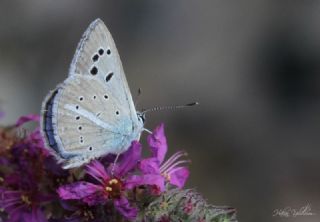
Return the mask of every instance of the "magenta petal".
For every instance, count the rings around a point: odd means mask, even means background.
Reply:
[[[186,181],[189,176],[189,170],[187,168],[183,167],[179,168],[177,168],[172,171],[172,173],[169,172],[170,179],[170,183],[180,188],[184,188],[183,187]]]
[[[90,195],[92,195],[97,192],[102,191],[102,187],[99,186],[88,182],[80,181],[81,182],[76,182],[72,184],[66,185],[59,187],[57,191],[61,199],[66,199],[64,200],[71,199],[82,199],[89,196]]]
[[[151,158],[150,158],[142,160],[139,164],[139,169],[145,174],[160,174],[160,165],[159,160],[155,157]]]
[[[25,123],[30,121],[34,121],[39,122],[40,118],[40,116],[35,114],[28,114],[30,115],[21,116],[16,123],[16,127],[18,127],[24,124]]]
[[[11,217],[9,221],[19,221],[21,216],[23,213],[25,209],[25,205],[21,202],[21,197],[22,193],[19,191],[15,191],[9,190],[2,188],[0,188],[1,193],[0,196],[0,208],[6,211]]]
[[[88,174],[94,178],[102,184],[103,182],[109,179],[109,176],[104,167],[99,161],[95,160],[93,160],[86,166],[86,170],[87,174]]]
[[[165,181],[164,177],[158,174],[146,174],[144,175],[139,175],[141,176],[135,175],[131,176],[126,179],[126,183],[125,186],[127,189],[131,189],[136,186],[143,185],[156,185],[159,189],[161,192],[165,190]]]
[[[166,138],[164,132],[164,124],[160,124],[153,132],[153,134],[149,135],[147,139],[148,143],[153,154],[153,157],[157,157],[161,165],[162,161],[163,162],[165,155],[167,151],[167,143]]]
[[[131,144],[130,148],[123,154],[122,158],[118,164],[116,164],[115,171],[115,175],[120,176],[120,177],[124,175],[131,170],[136,166],[141,157],[141,152],[142,148],[141,144],[137,141],[133,141]]]
[[[8,222],[22,222],[20,221],[28,222],[32,222],[32,220],[27,217],[29,217],[27,211],[26,213],[24,207],[23,209],[19,209],[10,214],[9,213],[10,217],[5,221]]]
[[[138,211],[138,209],[131,206],[130,205],[129,201],[126,198],[122,197],[120,199],[114,200],[114,203],[115,207],[126,219],[131,220],[135,219],[137,215]]]
[[[20,191],[16,191],[8,190],[2,187],[0,187],[0,208],[1,208],[7,212],[10,217],[7,221],[10,222],[18,222],[22,221],[31,222],[43,222],[47,221],[43,212],[38,206],[39,205],[33,205],[31,210],[21,199],[22,194]],[[0,220],[1,222],[1,217]]]
[[[100,204],[102,204],[106,202],[106,196],[103,195],[102,192],[98,192],[94,193],[83,198],[82,201],[86,203],[90,206]]]

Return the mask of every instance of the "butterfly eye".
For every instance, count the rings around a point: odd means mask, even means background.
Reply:
[[[77,115],[76,120],[79,120],[80,118],[80,116],[78,116]]]
[[[142,113],[138,112],[137,115],[138,116],[138,120],[142,122],[143,124],[145,121],[145,115]]]
[[[119,111],[116,111],[116,115],[119,115]]]
[[[107,55],[110,55],[111,54],[111,50],[109,48],[107,51]]]
[[[78,129],[81,130],[82,130],[82,126],[79,126]]]
[[[90,146],[89,149],[91,151],[94,149]]]
[[[84,98],[83,97],[79,97],[79,100],[82,101],[83,101]]]
[[[108,99],[108,95],[104,95],[104,98],[107,99]]]
[[[96,99],[96,96],[94,94],[93,99]]]

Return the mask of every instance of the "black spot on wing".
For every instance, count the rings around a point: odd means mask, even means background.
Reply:
[[[99,57],[98,53],[97,55],[96,53],[92,58],[93,62],[94,62],[98,61]]]
[[[106,82],[109,82],[113,76],[115,74],[113,72],[109,73],[106,77]]]
[[[90,72],[92,75],[96,75],[98,72],[98,68],[95,66],[93,66],[90,71]]]
[[[98,51],[98,52],[101,57],[104,53],[104,49],[102,48],[101,47]]]

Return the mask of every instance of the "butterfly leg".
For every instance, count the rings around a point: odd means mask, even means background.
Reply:
[[[145,131],[150,134],[152,134],[152,131],[149,130],[145,128],[143,128],[143,131]]]
[[[111,172],[112,177],[113,176],[115,167],[116,164],[120,155],[121,154],[117,154],[112,167]]]

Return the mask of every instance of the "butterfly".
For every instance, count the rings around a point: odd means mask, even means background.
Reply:
[[[41,129],[44,138],[48,147],[65,169],[78,167],[88,162],[92,159],[100,157],[107,154],[120,154],[127,150],[133,140],[139,140],[141,133],[144,129],[144,125],[145,117],[143,112],[136,111],[130,91],[116,46],[110,33],[102,20],[96,19],[88,27],[79,43],[70,67],[68,77],[52,91],[47,95],[42,104]]]

